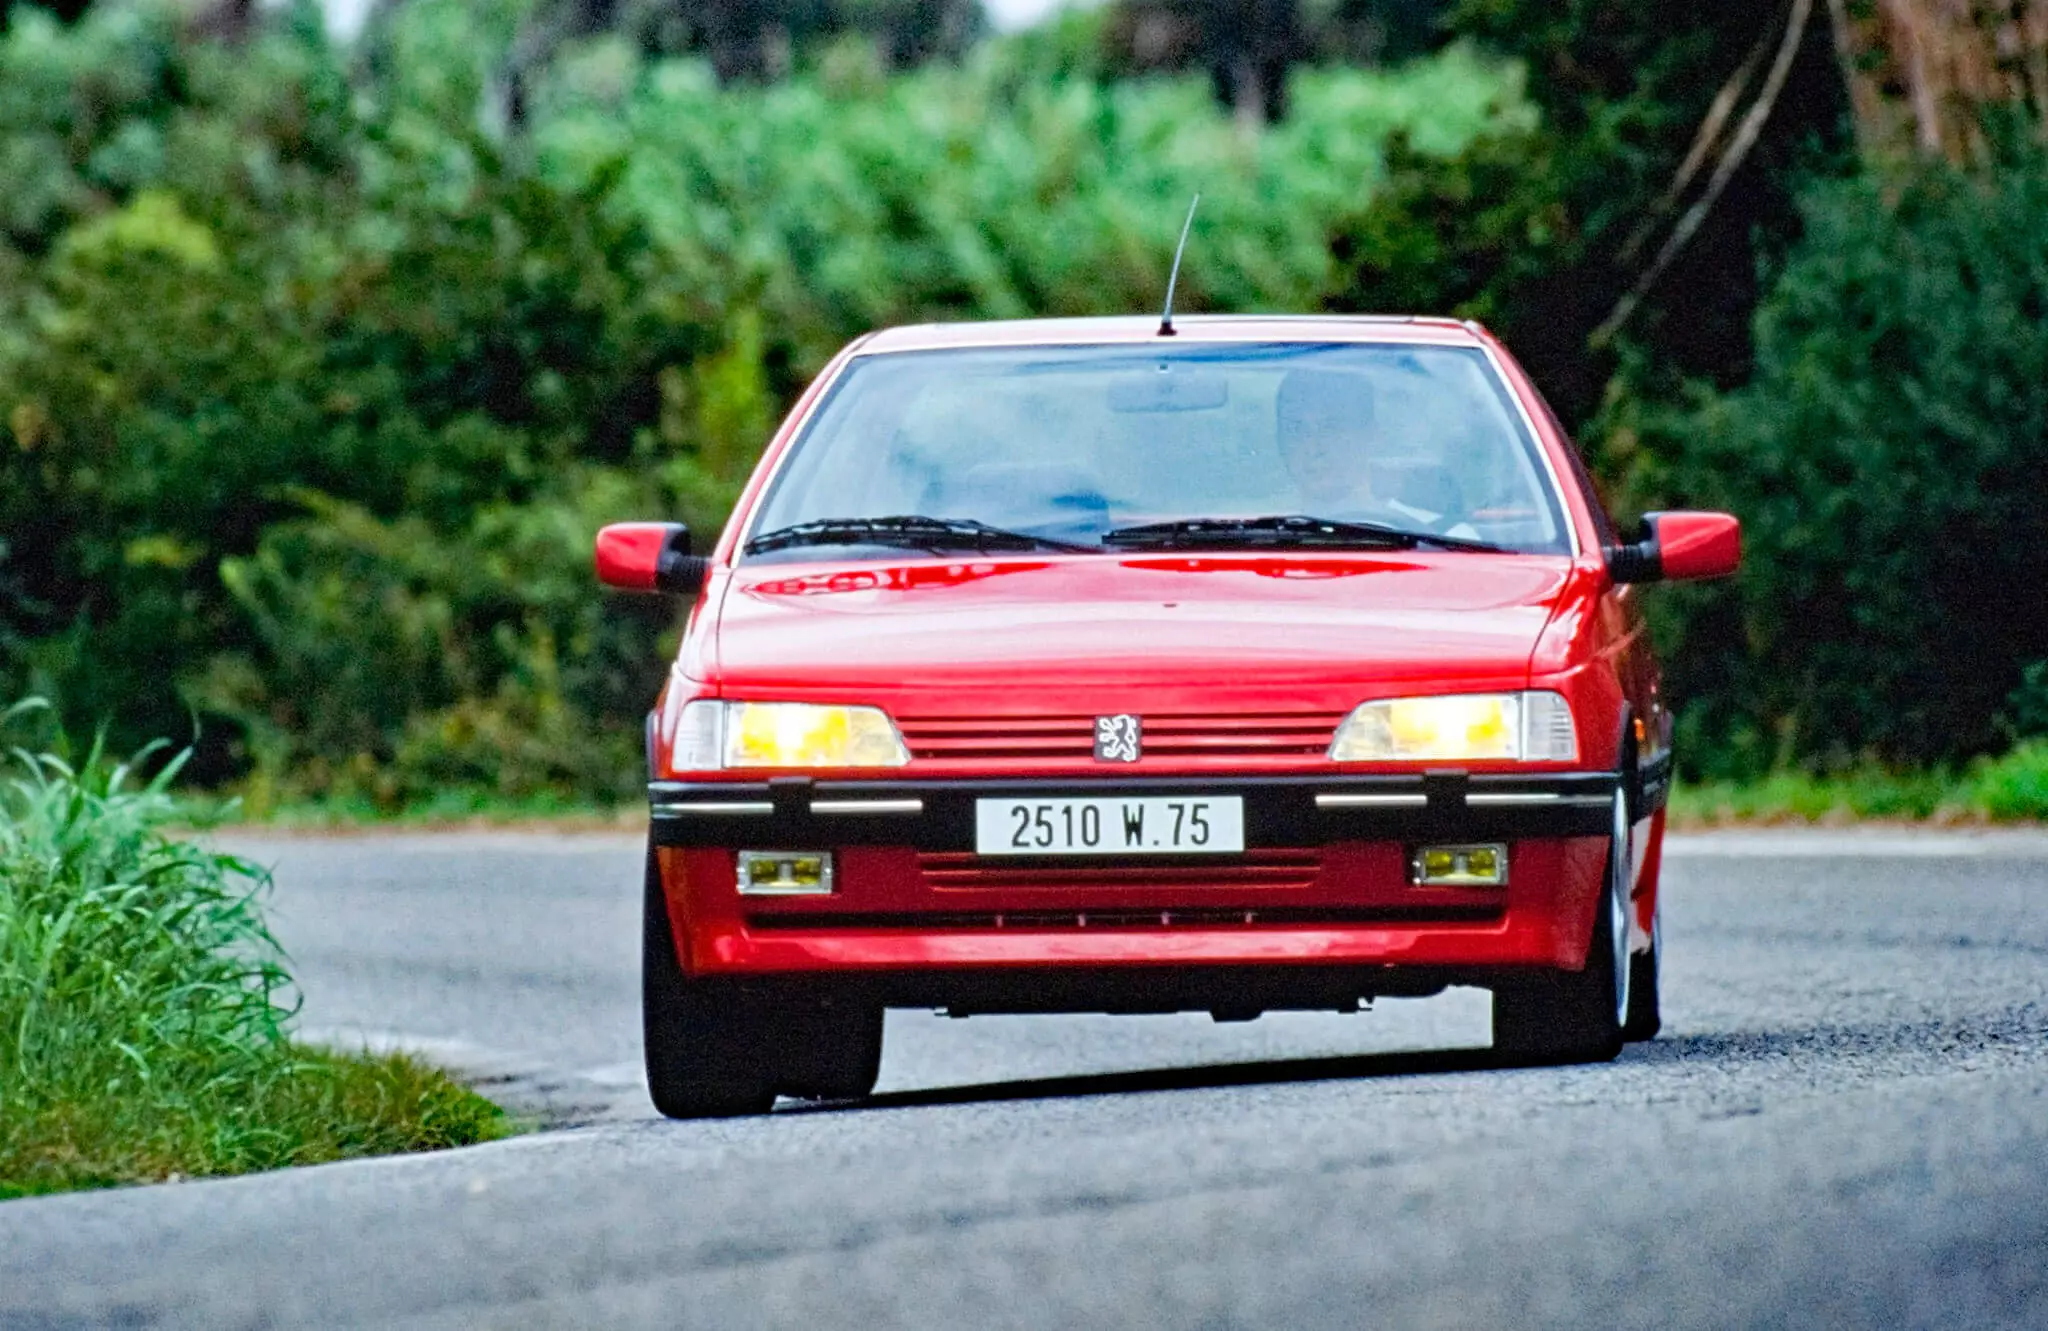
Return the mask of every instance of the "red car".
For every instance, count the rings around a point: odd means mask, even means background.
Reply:
[[[991,323],[887,330],[854,342],[824,370],[774,437],[712,553],[696,558],[677,524],[618,524],[598,536],[597,571],[610,587],[695,597],[678,657],[647,727],[651,810],[644,957],[646,1062],[654,1104],[669,1116],[761,1111],[778,1095],[856,1097],[873,1089],[888,1006],[980,1013],[1355,1010],[1365,1001],[1477,984],[1493,991],[1494,1043],[1504,1062],[1601,1061],[1658,1030],[1658,877],[1673,724],[1641,615],[1639,583],[1731,574],[1739,561],[1739,524],[1721,513],[1663,512],[1631,543],[1617,537],[1567,436],[1515,360],[1478,325],[1431,318],[1216,317]]]

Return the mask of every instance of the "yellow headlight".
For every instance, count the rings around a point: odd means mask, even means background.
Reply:
[[[1335,761],[1459,761],[1493,759],[1544,761],[1574,761],[1577,751],[1568,704],[1556,693],[1532,693],[1452,695],[1378,700],[1361,705],[1339,727],[1328,755]]]
[[[728,768],[901,767],[910,758],[892,721],[883,711],[872,707],[781,703],[732,703],[726,718],[724,764]]]

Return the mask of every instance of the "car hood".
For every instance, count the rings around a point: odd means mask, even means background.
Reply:
[[[1483,681],[1517,687],[1571,570],[1565,557],[1407,552],[1394,555],[1101,556],[740,566],[723,589],[712,655],[722,692],[797,698],[858,692],[875,697],[936,685],[986,695],[1056,690],[1076,705],[1144,704],[1146,691],[1169,686],[1359,685],[1379,680]]]

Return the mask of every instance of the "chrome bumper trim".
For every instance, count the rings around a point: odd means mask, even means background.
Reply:
[[[814,815],[858,816],[865,814],[900,815],[917,815],[924,812],[924,802],[921,798],[880,800],[862,799],[830,800],[812,800],[808,806]]]
[[[1314,798],[1317,809],[1385,808],[1402,807],[1414,808],[1427,806],[1428,796],[1422,793],[1379,793],[1345,794],[1318,793]]]

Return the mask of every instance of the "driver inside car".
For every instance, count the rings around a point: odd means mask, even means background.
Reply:
[[[1440,498],[1377,492],[1372,466],[1391,452],[1390,441],[1377,423],[1372,387],[1358,375],[1318,368],[1298,367],[1283,376],[1276,397],[1277,440],[1281,457],[1299,493],[1303,512],[1318,518],[1370,521],[1472,540],[1479,534],[1464,520],[1445,527],[1455,505]],[[1410,473],[1440,472],[1442,468],[1425,468]]]

